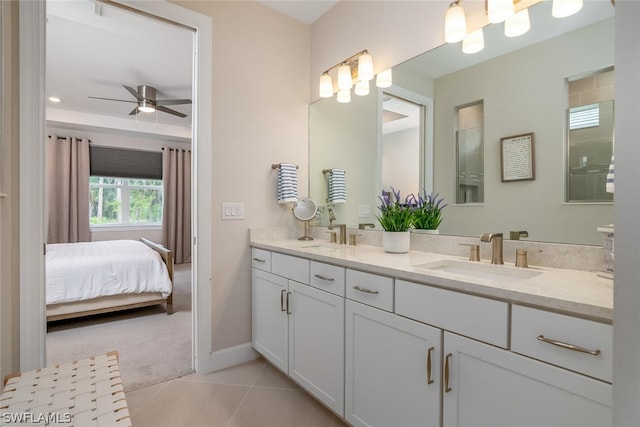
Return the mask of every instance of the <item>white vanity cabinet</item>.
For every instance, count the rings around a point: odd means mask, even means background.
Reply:
[[[441,358],[441,331],[437,329],[358,302],[347,300],[346,304],[345,419],[354,426],[390,427],[438,426],[440,422]]]
[[[275,366],[284,372],[324,404],[340,415],[344,414],[344,298],[309,286],[310,262],[306,259],[275,253],[261,253],[257,257],[253,252],[251,258],[270,259],[270,271],[264,271],[266,262],[259,262],[258,266],[252,267],[252,346]]]
[[[574,427],[599,427],[612,425],[612,385],[576,373],[445,331],[444,338],[443,410],[443,427],[530,427],[551,426]]]

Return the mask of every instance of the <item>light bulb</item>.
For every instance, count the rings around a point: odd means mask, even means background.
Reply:
[[[360,55],[358,59],[358,79],[361,81],[368,81],[373,79],[374,75],[372,57],[369,53],[365,53]]]
[[[462,47],[462,51],[466,54],[473,54],[478,52],[484,49],[484,40],[482,27],[468,34],[466,38],[463,40]]]
[[[504,32],[506,37],[516,37],[521,35],[529,31],[530,27],[530,21],[529,16],[528,9],[524,9],[508,18],[505,22],[505,27]]]
[[[48,98],[49,101],[55,103],[59,103],[63,100],[61,98],[53,96],[52,96]]]
[[[346,90],[350,89],[353,85],[350,66],[345,63],[338,68],[338,90]]]
[[[463,40],[467,32],[465,13],[463,7],[457,2],[451,3],[451,4],[446,13],[445,20],[445,40],[449,43],[454,43]]]
[[[388,69],[379,73],[378,74],[376,80],[376,86],[380,88],[387,88],[391,86],[392,84],[392,69]]]
[[[370,90],[369,81],[364,80],[366,81],[357,81],[359,82],[355,85],[355,89],[354,91],[356,95],[361,96],[365,96],[369,94]]]
[[[320,77],[319,90],[319,96],[323,98],[329,98],[333,96],[333,84],[331,76],[327,73],[325,73]]]
[[[351,93],[349,89],[343,89],[338,91],[337,97],[337,101],[340,103],[349,103],[351,99]]]
[[[562,18],[570,16],[578,12],[583,6],[583,0],[553,0],[552,9],[552,16],[556,18]]]
[[[510,16],[514,14],[514,9],[513,0],[488,0],[488,19],[490,23],[499,23],[504,21]]]

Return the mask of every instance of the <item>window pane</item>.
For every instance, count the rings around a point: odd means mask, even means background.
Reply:
[[[90,190],[90,222],[92,225],[107,224],[117,224],[121,222],[121,190],[118,188],[110,188],[92,187]]]
[[[130,189],[129,196],[129,217],[130,223],[161,223],[162,219],[162,189]]]

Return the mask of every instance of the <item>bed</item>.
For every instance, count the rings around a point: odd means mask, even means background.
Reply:
[[[173,256],[171,251],[158,244],[145,239],[138,240],[122,240],[57,244],[48,244],[46,254],[46,313],[47,321],[60,320],[166,303],[167,314],[172,314],[173,290]]]

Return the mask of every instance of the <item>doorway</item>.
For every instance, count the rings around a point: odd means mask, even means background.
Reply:
[[[22,217],[20,227],[20,370],[36,369],[45,365],[45,342],[46,322],[44,316],[44,267],[43,244],[46,240],[44,188],[44,151],[45,132],[44,101],[41,94],[45,92],[44,81],[46,11],[44,2],[20,2],[19,22],[21,87],[20,122],[20,191],[23,196],[20,201]],[[211,234],[210,215],[211,197],[208,190],[211,182],[211,137],[211,18],[164,1],[158,1],[130,7],[135,10],[183,25],[194,29],[193,137],[192,145],[193,159],[193,214],[192,281],[193,285],[192,304],[193,366],[197,373],[211,371],[211,311],[209,302],[211,297]]]

